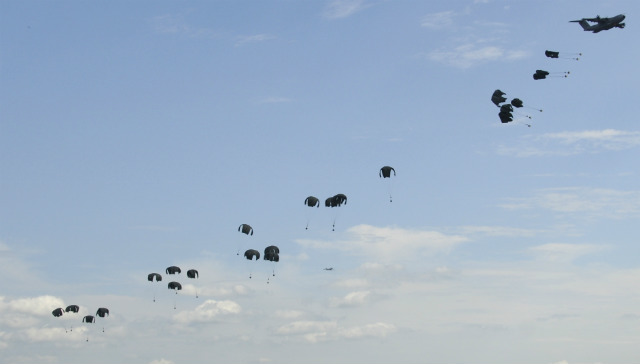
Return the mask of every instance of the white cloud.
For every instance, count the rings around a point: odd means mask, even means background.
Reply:
[[[538,208],[552,211],[564,214],[583,213],[587,213],[589,217],[603,217],[619,219],[630,218],[637,218],[640,213],[640,191],[625,191],[609,189],[581,187],[566,187],[564,188],[557,188],[543,189],[536,192],[535,196],[527,198],[515,199],[511,199],[510,203],[500,205],[504,208],[516,210],[517,209],[529,209]]]
[[[162,358],[161,359],[157,359],[150,362],[148,363],[151,364],[174,364],[174,362],[173,361]]]
[[[201,27],[195,27],[187,23],[182,15],[166,14],[165,15],[157,16],[150,20],[152,26],[155,32],[162,34],[168,34],[184,36],[194,38],[214,38],[218,36],[217,32],[213,31],[212,29]]]
[[[338,331],[337,335],[341,337],[355,339],[353,338],[372,337],[385,337],[392,333],[397,331],[395,325],[381,322],[377,322],[377,323],[341,329]]]
[[[452,11],[444,11],[441,12],[429,14],[423,17],[421,22],[421,26],[430,28],[434,29],[438,29],[451,26],[453,23],[453,18],[456,14]]]
[[[300,337],[307,342],[314,343],[322,341],[338,340],[343,339],[357,339],[365,337],[385,337],[397,330],[394,324],[380,322],[356,326],[344,327],[340,327],[336,321],[296,321],[278,328],[277,333],[284,335],[291,335]]]
[[[240,46],[244,45],[248,43],[256,43],[276,39],[276,37],[272,35],[268,34],[254,34],[256,35],[252,35],[238,36],[236,38],[236,46]]]
[[[184,311],[179,313],[174,316],[174,321],[183,324],[189,324],[195,322],[199,322],[199,323],[215,321],[218,317],[222,315],[239,314],[241,311],[241,306],[235,302],[227,300],[222,301],[208,300],[191,311]]]
[[[640,132],[632,131],[624,131],[612,129],[605,129],[601,130],[589,130],[569,132],[547,133],[540,135],[531,135],[523,137],[522,143],[517,146],[508,146],[502,145],[498,147],[497,154],[521,157],[546,156],[567,156],[588,153],[601,153],[605,151],[617,151],[630,149],[640,146]]]
[[[334,286],[341,288],[359,288],[366,287],[370,286],[370,282],[366,279],[360,278],[352,278],[350,279],[346,279],[340,280],[335,283],[334,282]]]
[[[467,43],[455,47],[451,49],[443,49],[432,51],[427,54],[427,58],[434,61],[461,68],[469,68],[478,64],[493,61],[501,61],[505,60],[509,61],[522,59],[528,57],[528,52],[520,50],[506,50],[501,47],[493,45],[480,46],[477,44]]]
[[[350,16],[368,7],[363,0],[334,0],[327,5],[324,12],[324,17],[331,19],[345,18]]]
[[[375,261],[384,262],[402,261],[427,255],[450,252],[456,245],[468,241],[466,237],[455,235],[446,235],[439,232],[404,229],[395,227],[377,227],[365,224],[352,227],[347,230],[347,239],[327,241],[301,239],[296,241],[303,246],[321,249],[333,249],[347,251],[355,255],[373,257]]]
[[[9,311],[41,316],[49,316],[53,310],[58,307],[65,308],[64,302],[62,299],[52,296],[46,295],[37,297],[16,299],[6,302],[4,301],[4,297],[0,297],[0,310],[5,311],[9,310]]]
[[[491,236],[516,237],[531,237],[535,235],[541,231],[535,230],[518,228],[499,226],[464,226],[460,228],[461,232],[466,235],[475,234],[481,234]]]
[[[335,298],[335,297],[330,300],[330,306],[335,307],[351,307],[360,306],[366,303],[370,300],[371,295],[371,291],[357,291],[349,293],[341,298]]]
[[[575,244],[553,243],[546,244],[535,246],[529,249],[533,254],[542,259],[555,262],[570,262],[581,256],[599,252],[607,248],[606,246],[590,244]]]

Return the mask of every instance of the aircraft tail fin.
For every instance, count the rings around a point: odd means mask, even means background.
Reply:
[[[572,22],[576,22],[580,24],[582,26],[583,30],[588,31],[593,30],[592,26],[590,25],[586,19],[581,19],[583,20],[579,20],[571,21]]]

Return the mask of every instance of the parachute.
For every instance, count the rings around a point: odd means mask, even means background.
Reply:
[[[250,225],[246,224],[241,224],[238,229],[238,231],[248,236],[252,236],[254,232],[252,227]],[[238,243],[237,255],[239,256],[239,254],[243,247],[242,244]]]
[[[305,199],[304,204],[309,207],[320,207],[320,202],[318,198],[313,196],[309,196]],[[311,211],[307,210],[307,223],[305,229],[306,230],[308,230],[308,228],[310,220],[310,212]]]
[[[148,275],[148,281],[153,282],[154,280],[157,282],[158,282],[162,281],[162,277],[160,274],[156,273],[151,273],[149,274]],[[168,267],[167,270],[169,269]]]
[[[166,274],[171,274],[171,275],[175,274],[179,274],[181,273],[181,269],[179,267],[175,266],[169,266],[171,267],[166,268]]]
[[[61,308],[57,308],[52,311],[52,315],[55,317],[61,317],[63,314],[63,309]]]
[[[96,315],[103,318],[109,316],[109,309],[107,308],[102,307],[97,310]]]
[[[158,282],[162,281],[162,276],[158,273],[152,273],[148,274],[147,278],[149,282]],[[153,287],[153,302],[157,301],[156,300],[156,292],[157,288],[155,284]],[[178,267],[174,267],[172,268],[176,268]],[[169,268],[166,269],[169,270]]]
[[[545,56],[549,58],[553,58],[556,59],[561,58],[566,59],[579,60],[578,56],[582,56],[582,53],[568,53],[567,55],[569,56],[564,56],[560,57],[560,53],[559,51],[555,51],[545,50]],[[565,54],[567,54],[563,52],[563,56]]]
[[[319,199],[313,196],[310,196],[305,199],[304,204],[310,207],[319,207],[320,205]]]
[[[343,204],[345,204],[346,206],[347,200],[347,196],[343,194],[338,194],[326,199],[325,202],[325,206],[328,207],[339,207]],[[335,222],[337,218],[337,213],[336,211],[336,215],[334,218],[333,225],[333,229],[331,230],[335,231]]]
[[[80,308],[79,307],[78,305],[70,305],[65,308],[65,312],[69,312],[78,313]]]
[[[169,282],[167,286],[169,290],[174,290],[176,295],[177,295],[179,290],[182,290],[182,286],[179,282],[173,281],[171,282]],[[174,311],[176,308],[177,300],[175,297],[178,297],[174,295]]]
[[[244,255],[247,260],[253,260],[254,257],[256,257],[256,261],[260,259],[260,253],[256,250],[252,249],[248,249],[250,250],[245,251]]]
[[[109,315],[109,309],[107,308],[101,307],[100,309],[99,307],[96,313],[96,316],[98,316],[102,318],[108,317]],[[102,332],[105,332],[104,326],[103,324]]]
[[[497,88],[493,93],[491,99],[492,102],[498,107],[499,107],[499,104],[506,101],[506,97],[502,97],[506,94]]]
[[[199,276],[199,272],[195,269],[191,269],[187,271],[187,277],[193,279],[197,279]],[[197,288],[196,291],[196,298],[198,298]]]
[[[387,179],[385,178],[391,178],[391,172],[393,172],[393,175],[396,176],[396,172],[394,168],[390,166],[385,166],[380,169],[379,173],[379,177]],[[390,183],[388,183],[388,188],[389,192],[390,202],[392,202],[392,194],[391,189],[392,191],[392,186],[391,179],[390,179]],[[345,202],[346,204],[346,199]]]
[[[380,169],[379,176],[383,178],[389,178],[391,177],[391,173],[392,171],[395,177],[396,173],[393,167],[387,166],[385,166]],[[346,197],[345,200],[346,202]]]
[[[272,245],[267,247],[266,247],[264,251],[264,255],[263,259],[274,263],[279,262],[279,249],[276,245]],[[272,276],[275,276],[275,264],[273,264],[272,271]],[[269,283],[269,279],[268,277],[267,283]]]
[[[255,260],[258,261],[260,258],[260,252],[256,250],[252,249],[250,249],[245,251],[244,256],[247,260],[252,261],[255,256]],[[253,270],[249,269],[250,272],[249,277],[251,280],[252,276],[252,271]]]
[[[510,104],[514,107],[518,108],[522,108],[523,106],[523,101],[517,98],[515,98],[511,100]]]
[[[536,80],[545,79],[548,77],[560,77],[567,78],[570,73],[569,71],[559,72],[550,72],[543,70],[536,70],[534,74],[533,75],[533,79]]]
[[[247,235],[253,235],[253,229],[250,225],[246,224],[241,224],[237,230]]]
[[[182,285],[178,282],[173,281],[168,283],[168,289],[171,289],[176,291],[176,295],[178,290],[182,290]]]
[[[84,316],[82,320],[83,323],[95,323],[95,317],[91,315],[86,315],[88,316]]]

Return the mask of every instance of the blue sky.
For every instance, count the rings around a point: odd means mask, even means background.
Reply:
[[[640,339],[640,250],[635,226],[640,217],[638,57],[635,1],[335,1],[58,1],[0,2],[0,300],[0,356],[5,363],[117,363],[170,364],[202,362],[246,363],[421,363],[624,364],[637,362]],[[501,124],[490,97],[495,88],[522,99],[526,105],[516,123]],[[568,20],[625,13],[628,27],[591,34]],[[160,284],[149,283],[146,275],[180,265],[183,290],[177,295],[166,290],[167,274]],[[263,250],[268,244],[280,247],[279,263],[250,262],[240,257],[245,249]],[[347,204],[337,208],[303,206],[307,195],[324,199],[339,193],[349,196]],[[94,325],[81,324],[81,318],[100,307],[108,307],[112,315]],[[533,81],[534,70],[570,71],[569,77]],[[579,60],[545,58],[546,49],[582,54]],[[53,318],[52,309],[78,304],[82,312]],[[378,170],[388,164],[398,172],[392,179],[379,179]],[[253,237],[236,230],[242,222],[254,226]],[[184,272],[193,267],[201,273],[198,280],[187,279]]]

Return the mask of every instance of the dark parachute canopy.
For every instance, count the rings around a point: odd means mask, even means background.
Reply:
[[[507,123],[513,121],[513,114],[512,116],[513,109],[512,105],[508,104],[505,104],[500,107],[499,117],[502,123]]]
[[[317,197],[313,196],[309,196],[305,199],[304,204],[309,207],[320,207],[320,201]],[[307,223],[305,229],[306,230],[308,230],[309,223],[311,218],[310,212],[311,211],[307,209],[306,215],[307,219]]]
[[[52,311],[52,315],[55,317],[59,317],[63,315],[63,309],[61,308],[57,308]]]
[[[237,230],[247,235],[253,235],[253,229],[250,225],[246,224],[241,224]]]
[[[533,75],[533,79],[536,80],[544,79],[550,74],[548,71],[540,70],[536,70],[534,74]]]
[[[553,58],[556,59],[560,58],[567,59],[579,60],[578,56],[582,56],[582,53],[568,53],[562,52],[564,56],[560,57],[560,53],[559,51],[555,51],[545,50],[545,56],[549,58]]]
[[[182,290],[182,285],[178,282],[173,281],[168,283],[168,289],[172,289],[178,291],[178,290]],[[176,293],[177,295],[177,292]]]
[[[277,262],[279,261],[279,248],[276,246],[271,245],[273,246],[266,247],[264,251],[264,255],[263,259],[268,261]]]
[[[511,105],[514,107],[518,108],[522,108],[523,106],[523,101],[517,98],[513,98],[515,99],[511,100]]]
[[[385,166],[381,168],[379,172],[379,176],[382,178],[390,178],[391,176],[391,172],[393,172],[394,177],[396,174],[395,170],[393,167],[387,166]],[[346,202],[346,196],[345,198],[345,204]]]
[[[179,274],[181,273],[181,269],[179,267],[175,266],[169,266],[171,267],[166,268],[166,274],[171,274],[171,275],[175,274]]]
[[[313,196],[310,196],[306,198],[304,202],[305,205],[311,207],[319,207],[320,205],[319,199]]]
[[[97,310],[96,315],[103,318],[109,316],[109,309],[107,308],[102,307]]]
[[[86,315],[88,316],[84,316],[82,322],[90,323],[94,323],[95,321],[95,317],[91,315]]]
[[[187,277],[190,278],[198,278],[199,274],[197,270],[193,269],[191,269],[187,271]]]
[[[536,80],[545,79],[548,77],[553,77],[555,78],[560,77],[567,78],[570,73],[569,71],[557,72],[550,72],[543,70],[536,70],[534,74],[533,75],[533,79]]]
[[[343,194],[338,194],[326,199],[325,202],[325,206],[333,208],[334,207],[339,207],[343,204],[345,204],[346,206],[347,200],[347,196]],[[335,231],[335,222],[336,218],[334,217],[333,227],[333,231]]]
[[[163,281],[162,280],[162,276],[158,273],[152,273],[148,274],[148,281],[153,282],[154,280],[157,282]],[[168,267],[167,269],[169,269]]]
[[[253,260],[254,256],[258,261],[260,258],[260,253],[256,250],[252,249],[248,249],[250,250],[245,251],[244,255],[247,260]]]
[[[504,97],[505,93],[498,89],[496,89],[493,93],[491,99],[492,102],[498,107],[499,107],[499,104],[506,101],[506,98]]]
[[[79,307],[78,305],[70,305],[65,308],[65,312],[69,312],[78,313],[80,308]]]

